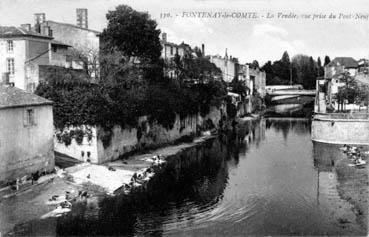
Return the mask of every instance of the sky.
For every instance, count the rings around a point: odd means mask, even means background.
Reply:
[[[168,41],[175,43],[185,42],[193,46],[200,46],[204,42],[206,54],[214,55],[218,54],[224,56],[226,49],[229,55],[239,58],[240,63],[247,63],[257,59],[261,65],[269,60],[274,61],[280,59],[284,51],[288,52],[291,57],[297,54],[306,54],[315,58],[329,55],[331,59],[340,56],[350,56],[356,59],[369,58],[369,5],[366,0],[274,0],[153,0],[149,1],[139,0],[0,0],[0,25],[7,26],[18,26],[24,23],[33,23],[33,13],[46,13],[46,19],[75,24],[76,20],[75,8],[88,8],[89,28],[100,31],[107,25],[106,14],[109,10],[114,10],[117,5],[126,4],[139,11],[147,11],[158,23],[158,28],[167,33]],[[223,18],[218,15],[212,18],[204,17],[195,12],[231,14],[235,13],[233,17]],[[257,18],[237,18],[237,14],[246,16],[250,12],[257,13]],[[294,14],[299,18],[277,18],[279,12],[285,15]],[[315,14],[325,18],[303,19],[302,17],[311,14]],[[336,16],[336,20],[328,18],[331,13]],[[345,19],[339,19],[340,14],[346,15]],[[362,19],[355,19],[356,14],[361,15]],[[162,17],[168,13],[172,17]],[[267,17],[273,14],[273,18]],[[351,19],[347,17],[351,14]]]

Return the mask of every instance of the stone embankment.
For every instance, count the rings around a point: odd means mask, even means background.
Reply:
[[[339,193],[341,197],[349,202],[354,206],[357,217],[358,222],[364,229],[368,230],[368,209],[369,187],[368,173],[369,171],[368,163],[369,161],[369,146],[367,146],[356,149],[358,151],[349,152],[345,151],[345,148],[342,149],[344,154],[340,159],[335,162],[335,167],[337,174],[339,184],[337,188]],[[356,160],[360,160],[366,161],[361,164]],[[354,146],[348,146],[351,148]]]

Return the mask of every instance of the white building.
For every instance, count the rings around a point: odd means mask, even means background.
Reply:
[[[224,57],[222,57],[219,55],[211,56],[210,58],[210,62],[214,63],[222,72],[223,80],[226,82],[231,82],[234,78],[239,76],[238,73],[238,59],[231,56],[228,57],[227,51],[227,49]]]
[[[54,166],[54,153],[53,142],[54,130],[53,121],[52,102],[48,100],[33,94],[8,85],[0,85],[0,178],[0,183],[14,180],[20,178],[29,177],[32,173],[39,172],[48,172],[53,170]]]
[[[68,67],[68,63],[66,53],[69,45],[56,41],[48,34],[43,35],[32,31],[31,32],[30,25],[23,25],[23,27],[12,27],[0,26],[0,73],[2,77],[2,81],[13,83],[15,87],[31,92],[35,90],[39,82],[38,74],[39,65],[52,65]],[[45,29],[48,33],[48,28]]]

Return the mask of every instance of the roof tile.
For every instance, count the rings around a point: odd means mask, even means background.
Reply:
[[[52,104],[52,101],[46,99],[37,95],[22,90],[11,86],[8,86],[0,85],[0,109],[14,107],[19,107],[35,105]]]

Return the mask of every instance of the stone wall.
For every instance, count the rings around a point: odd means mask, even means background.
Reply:
[[[343,119],[321,118],[315,118],[312,122],[312,131],[311,135],[313,141],[328,143],[339,144],[364,144],[369,145],[369,119]]]
[[[91,139],[89,140],[87,136],[84,136],[82,141],[79,145],[76,140],[77,139],[72,139],[70,145],[66,146],[63,141],[59,140],[57,136],[54,136],[54,150],[58,152],[74,158],[79,160],[85,162],[88,160],[93,163],[98,163],[97,142],[96,130],[98,130],[94,127],[88,127],[91,131],[92,135]],[[80,127],[71,127],[69,128],[64,130],[63,132],[69,132],[72,130],[81,129],[83,130],[87,129],[84,126]],[[61,131],[57,131],[58,134]]]
[[[123,128],[117,125],[113,127],[112,131],[106,131],[101,128],[92,128],[93,132],[93,139],[89,141],[84,137],[82,144],[78,145],[74,138],[69,146],[66,146],[62,143],[55,140],[55,151],[62,153],[85,162],[87,158],[81,156],[83,150],[86,156],[88,150],[90,154],[89,160],[93,163],[103,163],[109,161],[115,160],[127,153],[141,149],[160,146],[173,142],[181,137],[190,135],[196,133],[198,127],[203,127],[211,120],[212,124],[217,127],[221,118],[221,114],[226,111],[224,105],[219,109],[213,106],[207,115],[203,117],[199,115],[188,116],[181,119],[177,114],[173,127],[168,129],[157,123],[156,122],[150,123],[147,116],[143,116],[139,118],[138,125],[137,127],[127,128]]]
[[[52,107],[51,105],[46,105],[44,106],[33,106],[13,108],[3,109],[0,110],[0,156],[1,160],[0,171],[0,183],[11,181],[24,176],[28,176],[37,171],[51,171],[54,167],[53,138],[54,133]],[[25,113],[27,113],[27,109],[34,109],[34,119],[35,123],[31,125],[25,124]]]

